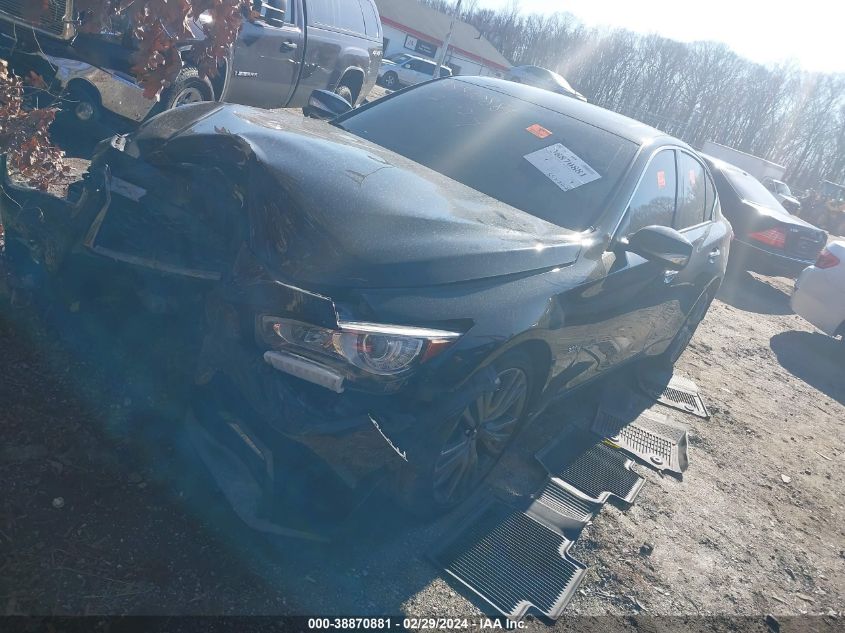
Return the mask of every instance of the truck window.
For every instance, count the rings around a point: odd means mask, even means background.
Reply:
[[[373,38],[380,38],[381,36],[380,23],[375,6],[371,0],[360,0],[362,11],[364,19],[366,35]],[[384,48],[386,49],[386,43]]]
[[[360,2],[345,0],[309,0],[308,5],[308,25],[318,25],[345,30],[363,35],[365,31],[364,16]]]

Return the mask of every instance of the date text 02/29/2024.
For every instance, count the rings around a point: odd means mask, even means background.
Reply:
[[[352,617],[348,618],[309,618],[308,623],[309,630],[390,630],[394,627],[403,630],[518,630],[524,629],[526,625],[523,621],[515,621],[505,618],[407,618]]]

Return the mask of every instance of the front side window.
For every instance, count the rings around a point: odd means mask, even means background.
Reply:
[[[372,0],[359,0],[360,2],[364,19],[366,35],[369,37],[376,38],[380,37],[381,33],[380,24],[376,10]]]
[[[365,23],[361,5],[357,2],[348,0],[309,0],[308,5],[308,23],[337,28],[361,34],[365,34]]]
[[[606,202],[635,156],[639,145],[605,130],[528,101],[457,78],[423,84],[341,117],[336,124],[344,129],[509,205],[562,227],[578,231],[588,229],[606,209]],[[582,170],[581,181],[573,182],[570,169]],[[571,177],[569,183],[560,183],[567,174]],[[587,168],[591,171],[591,177],[582,177]]]
[[[705,172],[703,166],[695,159],[685,152],[678,152],[678,169],[679,179],[677,208],[675,218],[674,227],[679,230],[699,224],[705,220],[706,202],[706,191]]]
[[[655,225],[672,226],[676,203],[676,176],[675,151],[666,149],[661,151],[653,157],[645,171],[629,206],[628,210],[620,228],[620,235],[627,236],[646,226]]]

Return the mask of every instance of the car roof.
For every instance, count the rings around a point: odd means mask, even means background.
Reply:
[[[475,76],[460,76],[443,79],[449,81],[460,81],[491,89],[540,106],[579,120],[641,145],[646,145],[661,141],[670,141],[685,148],[692,149],[685,143],[657,129],[625,116],[586,102],[531,86],[496,78]]]

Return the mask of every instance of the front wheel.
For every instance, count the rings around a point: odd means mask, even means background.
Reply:
[[[478,487],[492,470],[527,418],[533,381],[533,369],[530,357],[520,352],[514,352],[504,356],[495,363],[496,379],[493,387],[468,404],[458,416],[444,422],[432,434],[430,445],[422,451],[426,456],[413,472],[405,474],[396,495],[401,504],[414,514],[425,516],[440,514],[460,504]]]
[[[389,72],[384,75],[382,82],[383,81],[385,87],[392,90],[398,88],[399,84],[398,75],[394,72]]]
[[[656,357],[655,362],[667,368],[672,367],[678,360],[689,344],[699,325],[706,314],[713,300],[715,293],[707,290],[699,298],[685,320],[682,326],[666,350],[660,355]]]
[[[163,99],[164,109],[167,110],[190,104],[213,100],[213,90],[208,80],[201,78],[198,69],[187,65],[180,72]]]

